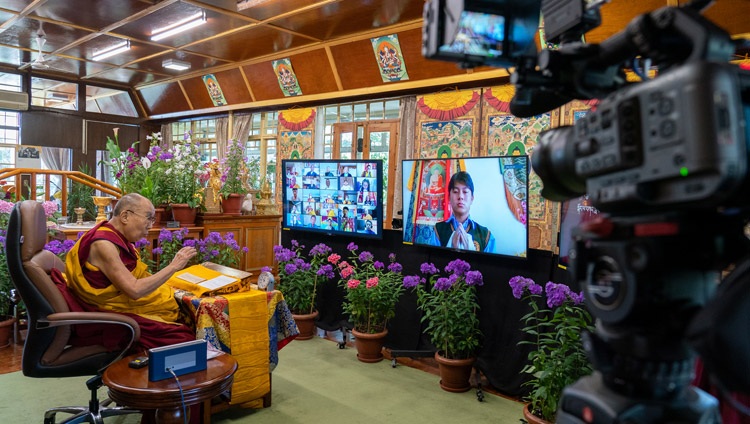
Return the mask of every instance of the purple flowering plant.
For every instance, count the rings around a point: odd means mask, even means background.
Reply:
[[[228,144],[226,156],[221,161],[222,174],[221,179],[221,186],[220,193],[224,199],[231,194],[239,194],[244,196],[248,192],[247,181],[247,169],[245,163],[246,162],[244,144],[238,140],[230,140]]]
[[[418,307],[423,312],[421,321],[426,324],[425,331],[441,356],[451,359],[465,359],[475,356],[481,343],[482,335],[477,314],[479,307],[476,297],[476,288],[483,285],[483,277],[480,271],[471,269],[470,264],[460,259],[455,259],[447,264],[444,269],[445,275],[432,263],[421,263],[420,270],[423,276],[415,275],[405,277],[403,283],[406,288],[416,289]]]
[[[169,162],[174,155],[160,146],[161,133],[154,133],[146,137],[150,144],[148,153],[141,157],[138,152],[139,140],[133,143],[125,152],[120,149],[117,129],[114,129],[114,138],[107,137],[106,149],[109,155],[109,162],[104,163],[109,166],[113,178],[124,194],[133,193],[138,193],[149,199],[156,207],[167,202],[167,189],[170,183],[167,179],[166,170]]]
[[[342,261],[340,256],[336,254],[329,256],[328,261],[337,267],[341,277],[340,283],[346,290],[346,298],[343,306],[344,310],[349,316],[355,330],[364,333],[372,334],[381,332],[385,330],[389,319],[395,317],[395,306],[405,289],[403,284],[402,265],[396,261],[396,256],[393,252],[388,255],[388,264],[376,259],[374,255],[368,251],[358,252],[358,246],[352,242],[346,248],[352,253],[348,260]]]
[[[563,389],[580,378],[591,373],[592,369],[582,345],[581,334],[584,330],[593,331],[592,317],[585,308],[583,292],[575,293],[567,285],[548,282],[543,288],[531,279],[521,276],[516,276],[508,280],[513,296],[526,302],[532,310],[521,318],[523,325],[522,331],[528,335],[527,339],[521,341],[518,345],[530,345],[533,349],[528,356],[528,362],[522,371],[533,377],[523,385],[530,389],[527,398],[532,413],[548,421],[554,421],[557,408]]]
[[[288,306],[294,314],[313,314],[316,310],[316,299],[318,286],[333,278],[335,274],[332,265],[328,263],[327,259],[331,252],[331,248],[323,243],[313,246],[305,256],[304,252],[305,246],[300,244],[295,240],[291,240],[291,249],[280,245],[273,246],[275,258],[279,265],[279,280],[276,288],[281,291]]]
[[[223,236],[218,232],[210,232],[207,237],[198,239],[190,239],[186,238],[188,231],[187,227],[172,231],[166,228],[162,228],[158,236],[157,247],[152,250],[158,257],[157,270],[161,270],[169,264],[182,247],[191,246],[196,248],[197,254],[188,265],[193,265],[205,262],[211,262],[233,268],[240,268],[242,254],[248,252],[248,248],[240,246],[234,237],[234,233],[228,232]],[[149,257],[144,252],[141,257]]]

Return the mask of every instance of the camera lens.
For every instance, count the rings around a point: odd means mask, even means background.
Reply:
[[[577,149],[575,141],[575,132],[573,127],[568,126],[546,131],[540,134],[539,141],[532,155],[532,166],[543,182],[542,196],[553,201],[562,201],[581,196],[586,193],[586,184],[585,179],[577,175],[575,162]]]

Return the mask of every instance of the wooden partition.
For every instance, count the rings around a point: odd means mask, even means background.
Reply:
[[[216,214],[198,215],[197,225],[203,227],[203,238],[211,232],[218,232],[223,235],[232,232],[240,246],[247,247],[250,252],[243,254],[240,268],[257,276],[263,266],[276,267],[273,252],[273,246],[280,243],[281,215],[246,215],[236,216]]]

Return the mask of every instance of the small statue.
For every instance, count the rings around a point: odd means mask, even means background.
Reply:
[[[245,198],[242,203],[241,210],[242,214],[247,215],[252,215],[253,207],[253,199],[254,195],[253,193],[250,193],[246,194]]]
[[[209,178],[208,185],[212,190],[214,203],[218,204],[220,200],[220,191],[222,186],[221,177],[221,173],[218,162],[210,162],[209,167]]]

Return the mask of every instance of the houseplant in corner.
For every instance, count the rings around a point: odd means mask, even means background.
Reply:
[[[244,145],[238,140],[230,140],[228,146],[226,157],[221,161],[222,175],[221,179],[222,185],[219,191],[222,198],[221,203],[222,211],[224,214],[241,215],[241,205],[245,195],[248,191],[246,184],[247,170],[245,163]]]
[[[357,254],[358,246],[350,242],[347,248],[352,254],[347,261],[339,262],[340,258],[336,255],[330,256],[328,261],[338,266],[341,277],[341,284],[345,286],[346,294],[344,305],[344,310],[349,316],[354,328],[352,332],[358,352],[357,357],[360,361],[369,363],[378,362],[383,359],[382,351],[383,341],[387,333],[387,321],[395,316],[395,306],[404,290],[401,264],[395,261],[395,254],[391,253],[389,257],[389,265],[377,260],[371,252],[365,251]]]
[[[279,280],[277,289],[283,293],[286,302],[291,311],[299,329],[297,340],[304,340],[311,339],[315,333],[315,320],[319,314],[316,308],[316,298],[318,285],[323,283],[334,277],[333,266],[327,263],[327,259],[331,251],[330,247],[322,243],[316,245],[308,252],[309,261],[303,253],[305,246],[300,244],[295,240],[291,240],[291,250],[280,245],[274,246],[274,255],[279,264]]]
[[[583,330],[593,331],[592,318],[589,312],[583,306],[583,293],[573,293],[567,285],[548,282],[543,289],[531,279],[521,276],[516,276],[508,280],[514,297],[527,303],[532,311],[520,318],[524,326],[521,331],[530,336],[519,345],[531,345],[533,349],[528,356],[529,362],[523,371],[533,377],[524,384],[530,389],[527,399],[529,403],[523,411],[527,421],[531,422],[537,417],[548,422],[554,422],[556,412],[563,389],[585,375],[589,375],[593,371],[581,343],[581,334]],[[541,301],[545,301],[547,308],[540,307]]]
[[[9,274],[6,254],[5,249],[5,240],[7,232],[7,227],[10,214],[15,204],[4,200],[0,200],[0,348],[4,347],[9,345],[15,320],[12,313],[13,304],[12,299],[12,291],[14,287]]]
[[[425,330],[436,349],[435,358],[438,363],[441,377],[440,385],[442,389],[451,392],[464,392],[470,390],[470,378],[476,352],[480,345],[482,336],[479,326],[479,320],[476,312],[479,308],[476,298],[476,287],[483,285],[483,277],[480,271],[472,270],[467,262],[457,259],[448,263],[444,269],[448,276],[442,276],[433,263],[423,263],[420,268],[422,273],[429,276],[429,280],[419,276],[408,276],[404,278],[404,287],[416,289],[418,305],[423,314],[421,319],[426,325]]]

